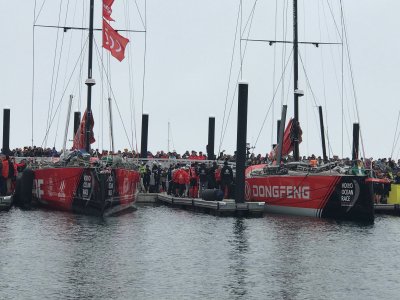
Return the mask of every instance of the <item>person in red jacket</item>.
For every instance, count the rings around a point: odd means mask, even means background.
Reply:
[[[197,163],[193,163],[189,170],[190,185],[189,190],[189,197],[193,198],[197,198],[198,196],[198,178]]]
[[[180,196],[179,195],[179,178],[183,176],[182,174],[181,176],[181,168],[179,167],[175,167],[177,168],[173,171],[172,176],[173,187],[172,194],[173,195],[176,197]]]
[[[183,168],[180,168],[176,173],[176,180],[178,184],[178,195],[181,197],[183,197],[186,191],[186,184],[189,184],[189,175],[187,171]]]
[[[4,191],[4,187],[6,184],[4,179],[2,175],[3,164],[3,160],[1,156],[0,157],[0,196],[1,196],[5,195]]]
[[[198,160],[205,160],[208,158],[204,155],[202,155],[204,154],[200,151],[199,153]]]
[[[216,189],[220,189],[221,183],[221,167],[219,166],[218,165],[215,171],[215,175]]]
[[[196,151],[192,150],[191,153],[191,154],[188,158],[188,159],[193,160],[197,160],[198,158]]]

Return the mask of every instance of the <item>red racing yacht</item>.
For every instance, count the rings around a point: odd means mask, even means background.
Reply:
[[[327,164],[318,168],[311,167],[307,164],[299,163],[289,163],[280,167],[268,166],[261,167],[258,169],[253,166],[253,170],[247,173],[245,185],[245,196],[247,201],[262,201],[266,203],[266,212],[296,215],[359,221],[373,222],[374,218],[373,185],[373,180],[365,175],[361,176],[342,173],[342,168],[331,164]]]
[[[132,208],[136,200],[138,191],[137,187],[140,180],[139,172],[134,164],[115,159],[111,162],[99,160],[95,161],[90,158],[90,144],[94,142],[93,129],[94,122],[91,108],[92,88],[95,82],[92,76],[93,46],[93,39],[94,0],[90,0],[90,16],[88,45],[89,43],[88,78],[85,83],[87,87],[87,107],[74,139],[74,151],[72,155],[48,164],[41,162],[33,164],[23,172],[22,176],[18,181],[15,196],[16,203],[23,205],[31,203],[33,190],[33,203],[47,208],[99,216],[117,214]],[[112,52],[110,53],[121,61],[124,57],[123,50],[128,40],[118,34],[107,22],[110,18],[111,7],[104,8],[112,5],[113,1],[103,1],[103,47]]]
[[[33,195],[34,203],[46,208],[69,211],[82,214],[104,216],[120,213],[124,211],[132,209],[138,193],[137,187],[140,179],[140,176],[137,170],[121,167],[92,166],[76,167],[57,167],[53,166],[48,168],[39,168],[33,170]],[[24,171],[23,175],[27,176]],[[20,180],[24,180],[23,176]]]
[[[335,163],[328,163],[326,155],[322,114],[322,110],[320,109],[321,132],[325,163],[320,166],[306,163],[300,161],[299,148],[302,133],[299,124],[298,101],[303,92],[298,89],[298,51],[297,0],[293,0],[293,57],[294,63],[293,67],[294,79],[294,118],[289,121],[288,125],[284,131],[286,115],[286,106],[284,105],[282,110],[281,125],[279,129],[278,145],[276,146],[274,155],[275,165],[262,165],[249,167],[246,172],[245,187],[245,197],[247,201],[265,202],[267,212],[306,216],[372,222],[374,221],[373,179],[361,172],[355,176],[349,168],[343,168]],[[358,148],[359,132],[353,130],[353,160],[358,159]],[[293,151],[294,162],[282,163],[282,156],[286,156]]]

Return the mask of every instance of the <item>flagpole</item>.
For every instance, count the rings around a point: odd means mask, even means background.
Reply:
[[[91,105],[92,87],[95,83],[95,81],[92,77],[92,71],[93,49],[93,34],[94,4],[94,0],[90,0],[90,9],[89,32],[89,45],[88,68],[88,77],[85,83],[88,87],[87,92],[87,106],[86,111],[87,111],[85,123],[85,148],[86,152],[90,153],[90,142],[91,124],[92,116]]]

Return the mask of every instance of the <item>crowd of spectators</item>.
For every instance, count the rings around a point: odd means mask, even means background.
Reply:
[[[373,159],[372,157],[367,159],[361,158],[358,162],[354,161],[349,158],[340,158],[336,155],[328,159],[328,162],[333,162],[339,165],[347,167],[351,167],[359,165],[366,170],[373,170],[373,176],[379,178],[387,178],[393,182],[400,183],[400,158],[397,162],[390,158],[385,158]],[[63,153],[54,147],[50,147],[24,146],[26,147],[14,149],[9,153],[11,157],[59,157]],[[206,154],[201,151],[186,151],[182,154],[178,153],[174,150],[168,152],[161,150],[154,153],[147,151],[147,159],[179,159],[202,160],[207,160]],[[273,163],[269,155],[256,154],[248,152],[247,157],[247,165],[268,164]],[[134,150],[125,149],[116,151],[114,154],[124,158],[141,158],[140,153]],[[234,163],[236,160],[236,151],[232,154],[228,154],[223,151],[215,159],[221,162],[226,161]],[[311,155],[311,156],[302,156],[301,161],[307,163],[314,162],[318,165],[323,165],[323,159],[319,156]],[[99,151],[99,149],[91,149],[90,156],[101,158],[105,156],[114,155],[109,151],[105,150]],[[283,159],[283,163],[293,161],[293,157],[289,156]]]
[[[362,158],[358,161],[361,162],[363,168],[374,170],[377,177],[386,177],[392,179],[400,172],[400,158],[397,162],[390,158],[385,158],[373,159],[372,157],[367,159]],[[27,146],[11,150],[9,154],[12,157],[61,157],[62,151],[58,150],[54,147],[48,147]],[[168,152],[161,150],[154,153],[148,150],[146,157],[149,159],[179,159],[202,160],[207,160],[207,154],[201,151],[186,151],[182,154],[178,153],[174,150]],[[127,149],[117,151],[113,154],[112,152],[107,150],[91,149],[90,156],[102,158],[100,157],[111,155],[117,155],[123,158],[141,158],[140,153],[134,150],[131,151]],[[273,162],[268,154],[264,155],[260,154],[256,154],[248,152],[247,157],[247,165],[268,164]],[[340,158],[336,155],[328,159],[328,162],[333,162],[343,166],[353,167],[357,162],[348,158]],[[228,154],[223,151],[214,159],[220,161],[236,162],[236,151],[232,154]],[[310,156],[303,156],[301,159],[302,162],[308,162],[315,161],[319,165],[323,165],[323,159],[319,156],[312,155]],[[283,159],[283,163],[293,161],[293,157],[289,156]]]
[[[185,197],[198,198],[206,188],[217,192],[216,198],[222,199],[231,197],[234,192],[233,186],[234,180],[233,169],[229,166],[227,161],[224,162],[223,166],[219,165],[215,161],[207,165],[205,161],[200,160],[198,161],[193,161],[189,164],[178,162],[172,163],[167,167],[158,162],[154,161],[150,164],[143,163],[139,169],[141,176],[141,191],[147,193],[147,192],[154,193],[164,192],[175,197]]]
[[[146,164],[142,164],[140,169],[142,177],[142,191],[147,192],[157,192],[161,190],[170,193],[179,195],[185,194],[187,196],[197,194],[201,188],[211,188],[216,187],[220,188],[221,183],[218,179],[222,166],[208,162],[205,164],[200,161],[207,160],[206,154],[201,151],[186,151],[182,154],[178,153],[174,150],[168,152],[161,150],[154,153],[148,151],[146,156],[150,161]],[[341,158],[334,156],[325,161],[319,156],[312,155],[301,157],[301,162],[315,166],[319,166],[329,162],[351,170],[353,174],[363,174],[367,173],[372,177],[386,180],[391,183],[400,184],[400,159],[396,161],[390,158],[383,158],[375,159],[371,157],[366,159],[362,158],[354,161],[349,158]],[[31,146],[27,146],[22,148],[17,148],[10,151],[10,157],[60,157],[63,153],[55,148]],[[127,149],[119,150],[114,153],[110,151],[104,150],[93,149],[89,152],[91,156],[100,158],[115,155],[125,158],[141,158],[140,153],[134,150],[131,151]],[[270,164],[274,164],[273,160],[269,154],[264,155],[260,154],[256,155],[247,151],[247,165]],[[212,161],[227,162],[235,163],[236,159],[236,151],[232,154],[228,154],[223,151]],[[162,159],[171,160],[185,159],[199,162],[185,163],[175,163],[164,165],[157,163],[151,164],[152,159],[161,161]],[[174,181],[172,173],[176,170],[183,170],[176,173],[182,175],[181,180]],[[282,159],[284,163],[293,161],[293,157],[289,156]],[[197,175],[197,191],[194,185],[193,180],[195,172]],[[382,195],[387,194],[389,191],[383,191]],[[199,182],[201,176],[203,183]],[[3,189],[6,184],[2,184]]]

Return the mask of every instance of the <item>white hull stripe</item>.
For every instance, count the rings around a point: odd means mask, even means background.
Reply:
[[[285,214],[290,215],[302,216],[315,217],[320,217],[320,214],[318,214],[318,209],[307,208],[289,207],[284,206],[270,205],[266,204],[266,206],[265,211],[269,213]]]

